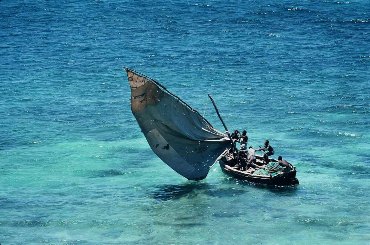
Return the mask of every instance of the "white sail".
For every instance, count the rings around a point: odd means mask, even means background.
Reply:
[[[161,85],[155,81],[149,78],[139,74],[132,70],[126,69],[131,89],[131,108],[134,115],[152,150],[168,165],[179,174],[190,180],[199,180],[205,178],[214,162],[221,153],[228,147],[230,147],[230,142],[226,135],[214,129],[210,123],[197,112],[176,96],[172,94]]]

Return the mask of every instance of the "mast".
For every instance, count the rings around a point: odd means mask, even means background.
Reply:
[[[229,132],[227,127],[222,118],[216,105],[214,100],[213,99],[209,93],[208,95],[214,107],[217,114],[225,129],[227,133],[228,138],[231,140],[231,142],[233,142],[232,140],[231,137],[230,132]],[[232,148],[235,149],[234,144],[232,143]]]
[[[218,116],[224,127],[227,132],[228,132],[228,129],[222,118],[216,105],[214,100],[213,99],[209,93],[208,95],[215,109]]]

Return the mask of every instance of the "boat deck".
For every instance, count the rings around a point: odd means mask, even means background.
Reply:
[[[276,160],[272,159],[269,164],[264,164],[262,157],[258,157],[256,160],[258,167],[250,167],[245,170],[241,170],[233,161],[232,155],[225,155],[219,159],[219,163],[221,168],[223,172],[235,178],[251,182],[260,184],[273,185],[285,186],[286,185],[294,185],[300,183],[296,177],[296,169],[292,164],[290,169],[280,166]]]

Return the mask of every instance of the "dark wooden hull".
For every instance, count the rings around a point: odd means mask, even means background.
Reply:
[[[221,159],[218,161],[223,172],[235,178],[246,181],[254,183],[266,185],[283,186],[285,186],[296,185],[300,183],[296,177],[296,172],[295,168],[292,170],[288,172],[283,172],[275,176],[260,176],[254,175],[245,171],[241,171],[235,168],[228,165],[226,164],[228,163]]]

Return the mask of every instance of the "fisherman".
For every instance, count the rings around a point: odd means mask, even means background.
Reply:
[[[272,162],[274,162],[277,164],[268,167],[269,172],[272,172],[281,171],[280,167],[283,167],[283,171],[285,172],[289,172],[292,168],[290,164],[290,163],[285,160],[282,159],[282,156],[279,156],[277,162],[276,160],[272,160]]]
[[[256,169],[260,168],[260,166],[256,164],[255,150],[251,145],[248,150],[247,165],[247,169],[250,168]]]
[[[245,171],[246,170],[247,162],[247,154],[245,148],[244,150],[240,150],[239,153],[238,159],[239,163],[238,162],[241,171]]]
[[[291,165],[288,161],[284,160],[283,160],[282,156],[278,156],[278,162],[280,166],[285,167],[286,170],[291,170]]]
[[[248,150],[248,163],[254,163],[256,162],[255,151],[251,145]]]
[[[235,155],[236,153],[236,157],[238,157],[238,149],[236,145],[236,142],[239,142],[240,134],[238,130],[235,130],[231,135],[230,137],[232,141],[232,147],[234,150]]]
[[[225,159],[224,158],[225,162],[228,162],[228,165],[232,167],[236,166],[238,163],[238,158],[235,152],[234,153],[234,149],[230,148],[228,152],[228,155],[233,157],[231,157],[231,160],[226,160],[228,159],[224,156],[223,156]]]
[[[248,141],[247,131],[245,130],[243,130],[241,137],[240,135],[240,140],[239,140],[241,148],[243,148],[243,145],[245,149],[246,149]]]
[[[240,132],[237,130],[235,130],[231,135],[231,140],[232,138],[233,142],[239,141],[240,136]]]
[[[268,165],[270,161],[270,160],[268,156],[266,152],[263,156],[263,160],[265,165]]]
[[[269,144],[269,140],[266,140],[264,144],[264,147],[263,147],[257,150],[262,151],[264,151],[267,156],[270,156],[274,154],[274,150],[272,146]]]

